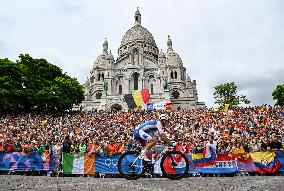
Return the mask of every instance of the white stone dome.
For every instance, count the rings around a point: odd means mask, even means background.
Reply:
[[[157,46],[155,41],[152,35],[146,28],[141,26],[142,25],[135,25],[127,31],[123,37],[121,42],[121,46],[123,46],[128,44],[132,42],[134,43],[138,41],[145,41],[147,43],[151,44],[155,46]]]
[[[111,51],[110,52],[107,56],[106,59],[110,60],[114,60],[114,58]]]
[[[159,52],[159,53],[158,57],[161,58],[165,58],[165,55],[162,50]]]
[[[165,55],[167,60],[167,64],[171,65],[182,66],[182,61],[180,57],[177,53],[172,50],[168,50],[170,51],[167,51]]]

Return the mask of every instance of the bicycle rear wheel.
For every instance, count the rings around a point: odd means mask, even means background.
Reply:
[[[188,175],[189,166],[189,162],[187,158],[184,154],[179,151],[168,151],[163,157],[160,164],[161,166],[161,170],[164,176],[170,179],[174,180],[178,180],[183,178],[187,173]]]
[[[141,154],[139,152],[133,151],[128,151],[121,156],[118,161],[118,170],[121,175],[123,175],[123,177],[129,180],[135,180],[139,178],[140,178],[141,175],[144,174],[144,170],[143,161],[137,157]]]

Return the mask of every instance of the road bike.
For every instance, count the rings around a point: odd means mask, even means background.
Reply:
[[[126,152],[119,158],[118,163],[118,170],[121,175],[125,178],[129,180],[136,180],[146,174],[150,174],[154,175],[155,174],[154,170],[154,166],[160,163],[160,166],[163,177],[165,177],[174,180],[178,180],[183,178],[188,174],[189,166],[189,162],[187,157],[183,153],[179,151],[173,150],[173,147],[164,146],[162,151],[156,159],[152,159],[151,162],[146,161],[142,160],[140,156],[140,152],[135,150]]]

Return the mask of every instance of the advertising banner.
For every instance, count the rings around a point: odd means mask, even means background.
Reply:
[[[52,170],[54,165],[54,158],[52,153],[46,152],[33,152],[26,154],[24,154],[20,152],[3,152],[5,153],[0,153],[0,170]]]
[[[118,160],[121,155],[117,154],[116,155],[108,156],[98,156],[96,157],[96,161],[95,166],[96,172],[101,173],[117,174],[118,172],[117,163],[118,165]]]

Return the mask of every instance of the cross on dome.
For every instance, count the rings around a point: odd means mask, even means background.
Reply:
[[[137,9],[135,13],[135,17],[134,15],[135,19],[135,25],[141,25],[141,15],[139,11],[139,7],[137,7]]]
[[[169,34],[168,37],[167,44],[168,50],[172,50],[172,41]]]
[[[106,37],[105,40],[103,44],[103,52],[108,53],[108,42]]]

